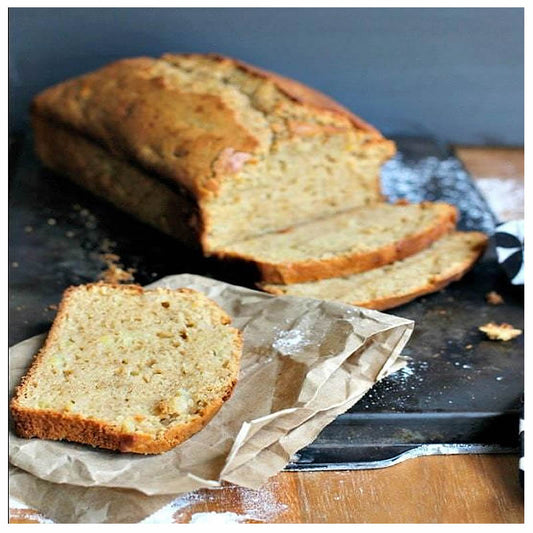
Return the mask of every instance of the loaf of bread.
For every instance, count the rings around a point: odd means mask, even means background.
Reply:
[[[36,150],[44,164],[129,213],[192,246],[198,246],[205,255],[251,264],[258,273],[264,289],[277,294],[296,294],[347,301],[380,309],[388,308],[438,288],[467,270],[479,254],[481,235],[458,233],[422,250],[455,228],[456,210],[447,204],[388,205],[380,192],[380,166],[395,153],[395,145],[367,123],[326,96],[295,81],[216,54],[165,54],[159,59],[144,57],[120,60],[98,70],[47,89],[33,100],[32,111]],[[445,264],[449,247],[456,251],[455,260]]]
[[[262,281],[272,283],[293,283],[341,276],[373,269],[404,258],[421,251],[441,236],[454,229],[457,216],[456,208],[444,203],[425,202],[420,204],[392,204],[382,203],[358,208],[315,221],[299,225],[280,232],[266,234],[258,237],[236,242],[219,249],[215,255],[221,258],[247,262],[255,265]]]
[[[209,253],[227,244],[376,202],[381,199],[379,173],[381,164],[394,154],[394,145],[371,126],[326,96],[294,81],[218,55],[167,55],[157,59],[143,57],[118,61],[92,73],[62,83],[46,90],[35,98],[32,107],[36,149],[44,164],[143,220],[191,244],[200,243],[204,252]]]
[[[171,290],[165,289],[143,290],[140,286],[97,283],[70,288],[66,291],[47,339],[18,388],[11,402],[11,409],[17,434],[22,437],[72,441],[108,449],[146,454],[160,453],[170,449],[200,430],[215,414],[230,396],[238,378],[241,344],[241,333],[229,325],[230,319],[220,307],[202,294],[188,289]]]
[[[389,309],[408,302],[419,296],[440,290],[448,284],[461,278],[473,265],[485,249],[487,242],[486,234],[478,232],[452,232],[435,242],[428,248],[407,258],[383,267],[344,277],[331,278],[318,281],[283,285],[261,284],[262,289],[273,294],[301,296],[327,300],[335,300],[363,307],[379,310]]]

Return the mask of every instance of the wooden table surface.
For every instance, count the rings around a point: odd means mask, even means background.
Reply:
[[[217,490],[201,490],[181,496],[170,508],[160,512],[161,519],[170,522],[215,524],[224,523],[433,523],[524,523],[523,491],[518,479],[518,457],[513,455],[456,455],[422,457],[406,461],[384,469],[328,472],[282,472],[275,476],[260,490],[251,490],[229,485]],[[523,217],[524,164],[523,149],[501,148],[457,147],[455,152],[461,158],[500,219],[505,220]],[[10,512],[10,523],[40,523],[46,518],[34,510],[11,507]]]

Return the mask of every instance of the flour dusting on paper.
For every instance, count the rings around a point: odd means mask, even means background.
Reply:
[[[300,352],[305,346],[309,346],[311,343],[310,339],[300,330],[296,329],[285,331],[279,331],[272,345],[274,349],[282,355],[287,356]]]

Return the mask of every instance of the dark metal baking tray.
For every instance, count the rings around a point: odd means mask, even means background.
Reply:
[[[523,391],[523,336],[509,342],[487,341],[477,328],[488,321],[508,322],[523,330],[523,290],[510,285],[497,263],[492,247],[484,258],[461,280],[438,293],[424,297],[394,310],[394,314],[416,320],[415,331],[403,354],[411,358],[407,368],[379,382],[360,402],[325,428],[313,444],[300,451],[286,468],[304,470],[382,467],[416,455],[438,453],[505,453],[518,451],[518,421]],[[10,138],[9,209],[9,338],[10,345],[48,329],[63,291],[68,285],[94,281],[105,267],[100,255],[107,250],[117,254],[125,267],[135,269],[135,280],[143,285],[166,275],[189,272],[249,285],[245,278],[235,279],[237,272],[220,270],[220,266],[181,246],[177,242],[124,214],[64,179],[43,169],[34,156],[29,134]],[[413,200],[444,200],[457,205],[461,213],[460,228],[493,232],[497,221],[460,162],[448,149],[427,139],[399,138],[397,157],[386,165],[383,172],[384,189],[392,200],[403,197]],[[496,290],[505,300],[504,305],[492,306],[485,302],[485,293]]]

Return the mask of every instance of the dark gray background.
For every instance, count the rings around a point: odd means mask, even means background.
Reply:
[[[465,9],[317,9],[311,8],[227,9],[39,9],[29,8],[9,10],[10,131],[23,129],[27,123],[27,108],[33,94],[48,85],[95,68],[117,58],[140,55],[157,55],[167,51],[184,52],[221,52],[300,80],[329,94],[389,135],[400,134],[430,136],[444,142],[523,145],[523,106],[524,26],[523,9]]]

